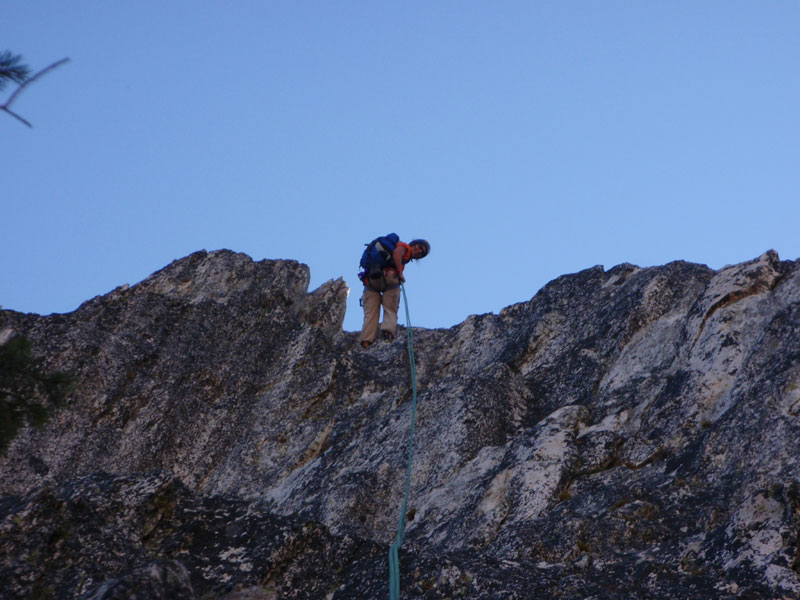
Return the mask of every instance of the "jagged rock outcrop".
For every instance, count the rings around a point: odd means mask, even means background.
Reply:
[[[607,271],[600,266],[555,279],[529,301],[440,330],[414,329],[419,401],[408,523],[401,558],[403,596],[425,598],[792,598],[800,595],[800,262],[782,261],[771,251],[752,261],[716,270],[682,261],[645,269],[624,263]],[[49,368],[74,372],[78,387],[44,430],[24,430],[0,460],[0,576],[10,597],[122,598],[135,589],[140,598],[383,598],[388,586],[387,546],[394,538],[404,484],[411,395],[406,350],[400,339],[361,350],[353,334],[341,332],[347,289],[341,278],[307,294],[308,269],[294,261],[259,261],[226,250],[187,256],[132,287],[123,286],[65,315],[38,316],[0,310],[0,339],[24,333]]]

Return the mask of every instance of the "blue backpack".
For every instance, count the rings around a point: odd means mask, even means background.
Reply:
[[[370,279],[378,279],[383,277],[384,269],[394,265],[392,257],[393,252],[399,240],[399,236],[395,233],[391,233],[385,236],[379,237],[367,244],[360,261],[360,266],[363,270],[359,275],[360,279],[367,275]]]

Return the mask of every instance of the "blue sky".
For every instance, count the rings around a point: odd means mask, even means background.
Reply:
[[[431,240],[431,256],[407,268],[407,289],[413,325],[443,328],[531,297],[553,277],[601,264],[608,268],[625,261],[649,267],[683,259],[716,268],[756,257],[772,247],[785,259],[800,258],[800,35],[800,3],[793,1],[469,1],[194,1],[5,0],[0,13],[0,47],[21,54],[34,71],[67,56],[71,61],[28,87],[12,106],[34,129],[0,113],[0,153],[4,174],[0,197],[0,306],[40,314],[72,311],[84,301],[124,283],[134,284],[165,265],[196,250],[229,248],[259,259],[291,258],[311,266],[311,288],[342,275],[351,287],[345,330],[360,329],[358,261],[364,242],[388,232]]]

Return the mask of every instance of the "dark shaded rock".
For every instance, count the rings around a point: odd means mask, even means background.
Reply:
[[[174,561],[155,561],[137,568],[123,576],[103,584],[90,596],[90,600],[127,600],[161,598],[173,598],[177,600],[184,598],[196,598],[195,593],[190,584],[188,571],[181,563]]]

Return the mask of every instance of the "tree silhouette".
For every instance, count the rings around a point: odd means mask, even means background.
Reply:
[[[3,110],[29,127],[33,127],[31,123],[11,110],[10,106],[25,87],[49,71],[67,62],[69,58],[64,58],[46,67],[32,76],[29,76],[30,70],[28,66],[22,63],[22,57],[7,50],[0,53],[0,90],[4,89],[7,83],[12,82],[19,84],[17,88],[10,96],[6,102],[0,106],[0,110]]]
[[[9,51],[4,51],[0,53],[0,90],[4,89],[6,85],[9,81],[21,84],[26,80],[30,72],[28,65],[21,64],[22,58],[20,55],[15,55]]]

